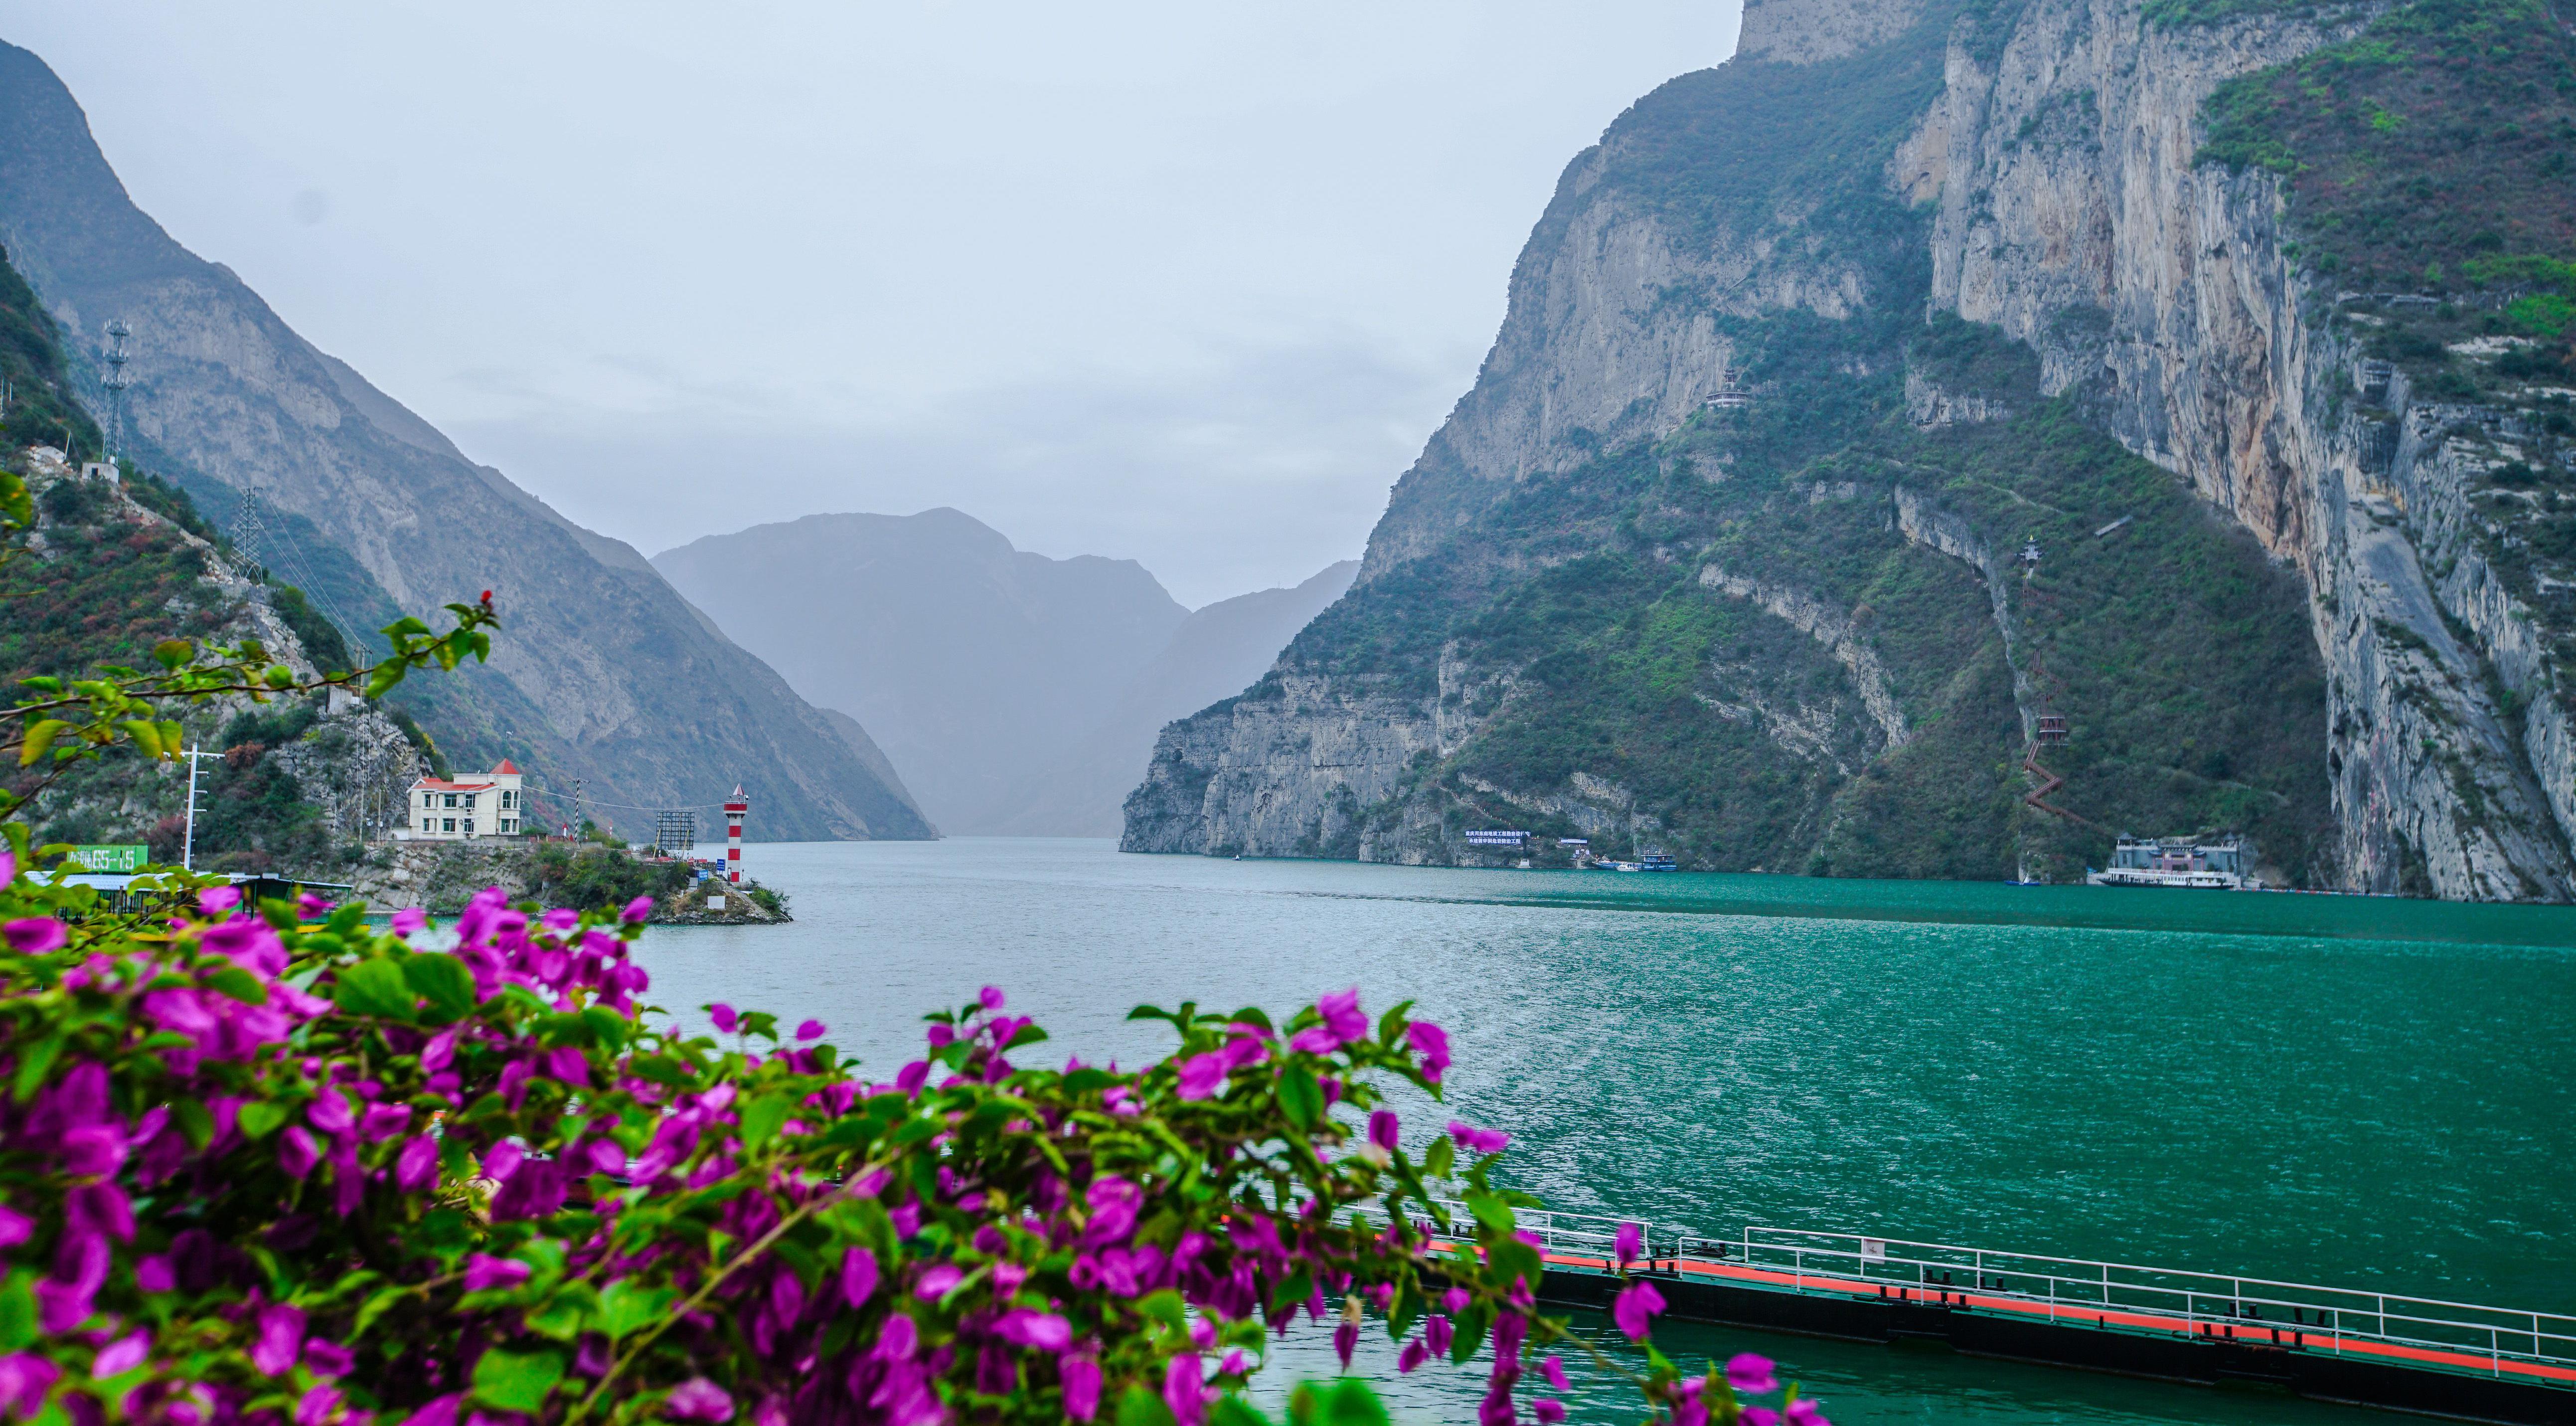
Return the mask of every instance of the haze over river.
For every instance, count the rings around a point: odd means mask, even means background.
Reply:
[[[1121,855],[1107,842],[952,838],[938,843],[753,844],[745,865],[794,901],[789,927],[655,928],[641,945],[655,1001],[702,1029],[709,1000],[824,1019],[834,1041],[886,1077],[919,1052],[920,1013],[997,984],[1053,1034],[1046,1054],[1133,1062],[1169,1048],[1169,1029],[1124,1021],[1137,1002],[1285,1009],[1356,982],[1371,1014],[1404,997],[1449,1028],[1456,1057],[1447,1107],[1405,1104],[1408,1143],[1423,1143],[1449,1115],[1511,1131],[1514,1175],[1556,1208],[1633,1216],[1730,1237],[1749,1221],[2261,1276],[2565,1312],[2576,1311],[2576,910],[2297,896],[1683,874],[1493,872]],[[1765,1350],[1808,1381],[1836,1421],[2360,1422],[2388,1417],[2294,1401],[1866,1346],[1676,1325],[1657,1335],[1668,1351]],[[1470,1422],[1483,1368],[1395,1376],[1382,1331],[1367,1350],[1404,1418]],[[1333,1370],[1320,1333],[1297,1333],[1272,1369],[1281,1381]],[[1635,1420],[1634,1401],[1601,1390],[1576,1401],[1578,1421]]]

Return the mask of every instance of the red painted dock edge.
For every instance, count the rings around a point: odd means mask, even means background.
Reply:
[[[2048,1321],[2157,1332],[2178,1337],[2201,1337],[2478,1371],[2502,1377],[2576,1385],[2576,1370],[2540,1363],[2346,1337],[2313,1330],[2224,1321],[2179,1321],[2170,1317],[2067,1302],[2050,1303],[1972,1292],[1865,1283],[1691,1259],[1661,1259],[1637,1264],[1648,1271],[1713,1277],[1792,1291],[1964,1307]],[[1550,1252],[1542,1256],[1548,1264],[1605,1273],[1615,1270],[1610,1260]]]

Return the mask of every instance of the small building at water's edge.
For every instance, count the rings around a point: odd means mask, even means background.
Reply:
[[[394,831],[397,840],[458,840],[478,836],[515,836],[521,833],[525,805],[521,772],[506,758],[490,771],[449,780],[425,776],[416,779],[409,790],[407,826]]]

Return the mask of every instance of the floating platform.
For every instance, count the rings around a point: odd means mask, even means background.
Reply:
[[[2375,1292],[1818,1231],[1748,1227],[1732,1240],[1653,1228],[1630,1274],[1655,1280],[1671,1318],[1880,1343],[1932,1342],[1963,1353],[2198,1384],[2251,1383],[2322,1401],[2527,1426],[2576,1423],[2576,1317]],[[1539,1298],[1557,1305],[1606,1308],[1622,1284],[1611,1256],[1620,1219],[1525,1211],[1522,1224],[1539,1238],[1548,1268]]]

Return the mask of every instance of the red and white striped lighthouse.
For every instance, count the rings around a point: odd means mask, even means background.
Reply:
[[[727,881],[736,883],[740,881],[743,827],[749,804],[739,783],[723,807],[727,828]]]

